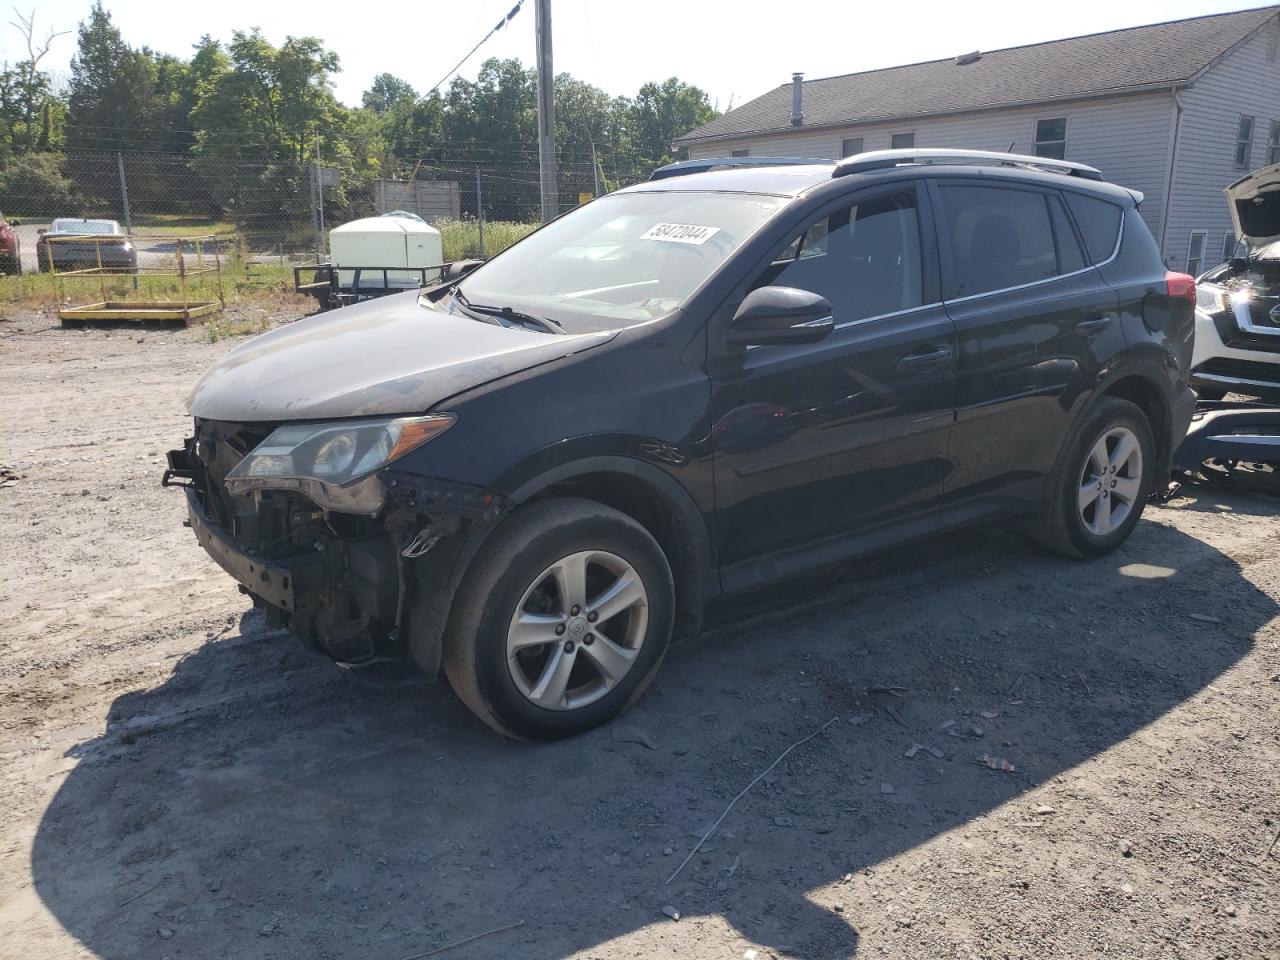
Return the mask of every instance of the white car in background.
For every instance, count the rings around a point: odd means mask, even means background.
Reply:
[[[1196,335],[1190,382],[1203,400],[1219,400],[1228,392],[1280,403],[1280,163],[1254,172],[1225,188],[1235,231],[1245,253],[1199,276],[1197,283]]]

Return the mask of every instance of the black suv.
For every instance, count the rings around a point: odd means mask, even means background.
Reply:
[[[635,700],[656,672],[673,633],[697,631],[707,601],[960,525],[1025,518],[1042,544],[1081,559],[1113,551],[1133,530],[1149,494],[1163,484],[1195,405],[1189,386],[1195,281],[1166,271],[1137,207],[1141,197],[1077,163],[1002,154],[918,150],[871,153],[833,163],[750,160],[687,161],[559,217],[485,265],[433,287],[337,310],[270,332],[236,349],[200,380],[190,399],[195,435],[171,455],[167,482],[186,483],[190,522],[201,544],[273,620],[347,662],[404,651],[432,676],[442,667],[458,695],[484,721],[508,736],[563,738],[611,719]]]

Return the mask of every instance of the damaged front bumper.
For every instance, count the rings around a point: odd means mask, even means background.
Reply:
[[[162,484],[185,488],[189,525],[206,552],[247,592],[273,625],[285,627],[308,643],[347,663],[410,652],[429,675],[438,669],[444,626],[465,562],[492,523],[505,512],[505,501],[488,491],[468,485],[421,476],[388,467],[365,479],[380,486],[382,506],[369,516],[324,509],[300,491],[257,490],[234,496],[222,480],[255,442],[252,430],[204,421],[181,450],[170,451]]]

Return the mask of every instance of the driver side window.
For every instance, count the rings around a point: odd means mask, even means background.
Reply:
[[[830,302],[837,325],[912,308],[923,303],[920,236],[914,194],[905,193],[879,197],[835,212],[807,224],[776,261],[763,271],[752,288],[770,285],[794,287],[820,294]]]

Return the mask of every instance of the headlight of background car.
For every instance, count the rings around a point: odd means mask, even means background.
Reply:
[[[1196,286],[1197,308],[1209,314],[1215,314],[1223,312],[1227,309],[1227,291],[1223,288],[1216,285],[1202,282]]]
[[[226,487],[234,496],[261,489],[301,491],[323,508],[353,513],[374,514],[380,509],[385,497],[380,481],[372,474],[387,464],[447,430],[455,421],[454,414],[436,414],[428,416],[284,425],[274,431],[226,475]]]

